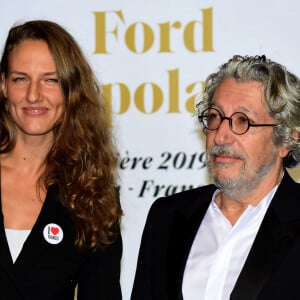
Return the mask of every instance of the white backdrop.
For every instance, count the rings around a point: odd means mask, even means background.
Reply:
[[[124,215],[122,223],[122,230],[124,249],[122,263],[121,281],[124,299],[129,299],[135,270],[140,239],[148,209],[157,197],[162,196],[207,183],[204,150],[204,140],[198,126],[194,108],[197,97],[200,93],[206,76],[235,54],[250,55],[263,54],[287,66],[289,70],[300,75],[299,45],[300,5],[297,0],[253,0],[249,1],[229,0],[172,0],[113,0],[107,1],[93,0],[54,0],[50,1],[28,0],[0,0],[0,46],[2,50],[8,29],[15,23],[33,19],[47,19],[58,22],[71,32],[78,41],[103,85],[106,100],[112,111],[112,121],[119,149],[121,198]],[[297,171],[292,171],[293,178],[299,178]]]

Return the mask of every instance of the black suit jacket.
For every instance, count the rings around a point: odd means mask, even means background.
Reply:
[[[78,283],[78,300],[91,300],[96,299],[117,300],[121,299],[121,293],[119,281],[122,246],[121,237],[111,246],[105,250],[90,252],[92,251],[78,252],[73,245],[76,237],[74,224],[68,212],[58,201],[57,194],[58,191],[56,185],[49,188],[46,198],[39,216],[30,234],[24,244],[22,250],[15,263],[13,263],[6,238],[3,223],[3,216],[1,212],[0,217],[0,299],[7,300],[45,300],[49,299],[58,300],[74,300],[74,288]],[[44,227],[52,223],[59,225],[63,231],[63,240],[58,244],[51,244],[44,238],[43,233]]]
[[[182,292],[182,286],[183,274],[190,249],[197,231],[209,205],[216,187],[211,185],[176,194],[169,197],[161,198],[154,202],[149,212],[143,234],[141,244],[131,300],[172,300],[183,299]],[[238,278],[230,297],[231,300],[300,300],[300,185],[294,182],[286,172],[284,177],[267,211],[246,261]]]

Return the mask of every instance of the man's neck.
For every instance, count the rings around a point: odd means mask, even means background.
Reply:
[[[230,192],[230,198],[225,191],[221,191],[215,198],[215,202],[218,206],[223,214],[229,221],[233,226],[239,218],[247,208],[250,205],[254,206],[258,205],[271,190],[280,183],[284,173],[283,169],[281,173],[280,171],[277,176],[272,178],[268,178],[262,182],[260,184],[254,191],[252,191],[245,195],[239,191],[235,193]],[[236,196],[232,197],[233,193]]]

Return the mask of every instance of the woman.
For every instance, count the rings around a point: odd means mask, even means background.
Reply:
[[[116,174],[117,158],[106,114],[101,102],[102,98],[96,78],[73,37],[58,24],[43,20],[35,20],[14,27],[9,31],[0,65],[1,81],[0,104],[0,142],[1,188],[0,241],[0,277],[1,295],[6,295],[11,299],[74,299],[75,289],[78,285],[78,299],[121,299],[119,279],[122,245],[119,229],[121,211],[116,192]]]

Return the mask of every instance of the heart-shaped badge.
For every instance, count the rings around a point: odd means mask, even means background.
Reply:
[[[59,228],[57,227],[51,227],[50,230],[53,235],[57,235],[59,232]]]
[[[62,228],[58,225],[54,223],[50,223],[44,227],[43,234],[44,237],[47,242],[51,244],[59,244],[63,239],[63,232]]]

